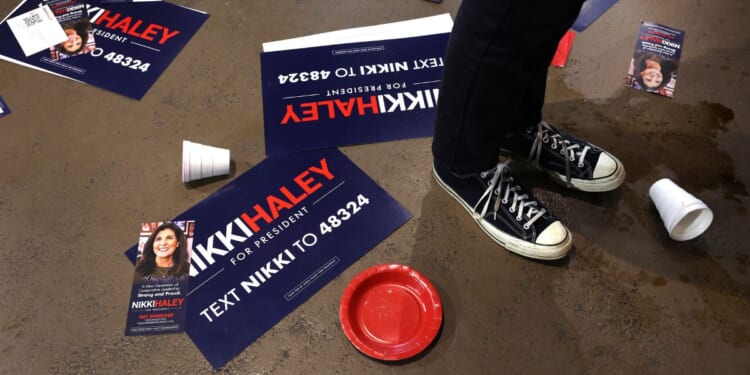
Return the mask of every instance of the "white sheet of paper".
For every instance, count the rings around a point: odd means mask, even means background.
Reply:
[[[45,5],[15,17],[7,20],[9,27],[23,51],[26,57],[61,43],[67,40],[67,36],[49,7]]]
[[[453,24],[450,14],[446,13],[439,15],[398,22],[340,30],[290,39],[263,43],[263,51],[268,52],[315,47],[319,46],[393,39],[422,36],[451,32]]]

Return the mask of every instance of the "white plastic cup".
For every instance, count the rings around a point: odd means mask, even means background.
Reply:
[[[655,182],[649,189],[649,194],[656,207],[659,212],[666,229],[672,239],[679,241],[685,241],[693,239],[702,234],[710,225],[713,219],[713,213],[703,202],[677,185],[670,179],[664,178]]]
[[[230,174],[230,151],[226,149],[205,145],[184,140],[183,143],[182,166],[182,179],[183,183],[189,182],[206,178]]]

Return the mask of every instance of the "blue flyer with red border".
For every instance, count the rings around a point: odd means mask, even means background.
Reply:
[[[64,59],[53,49],[39,52],[26,57],[10,29],[6,20],[27,12],[39,6],[39,1],[24,1],[5,18],[0,26],[0,59],[30,67],[109,90],[136,99],[141,99],[206,20],[209,16],[203,12],[165,2],[121,3],[102,3],[93,0],[86,2],[88,19],[85,30],[78,30],[78,35],[86,41],[84,51],[69,53],[61,49]]]
[[[411,215],[368,176],[337,149],[324,149],[269,157],[193,207],[173,219],[175,221],[191,219],[197,223],[193,240],[185,328],[187,333],[215,369],[221,367],[409,219]],[[132,262],[136,259],[137,245],[125,252]]]
[[[364,41],[271,51],[261,53],[261,66],[266,154],[271,155],[306,150],[432,136],[444,56],[450,29],[438,33],[381,40]]]

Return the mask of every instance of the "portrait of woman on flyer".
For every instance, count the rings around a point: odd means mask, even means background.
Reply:
[[[68,38],[67,40],[51,48],[51,58],[54,60],[61,60],[69,57],[88,53],[96,47],[88,19],[84,19],[75,23],[63,25],[64,31]]]
[[[668,97],[673,97],[673,93],[676,80],[677,62],[654,54],[646,53],[637,53],[632,59],[627,85],[640,90],[657,94]]]
[[[171,222],[165,222],[157,227],[149,237],[144,246],[143,251],[136,264],[135,271],[135,280],[148,281],[174,281],[187,279],[189,272],[190,263],[186,237],[182,229],[177,225]]]

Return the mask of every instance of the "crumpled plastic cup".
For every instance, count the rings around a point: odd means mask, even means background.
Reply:
[[[665,227],[672,239],[679,241],[685,241],[693,239],[701,235],[710,225],[713,219],[713,213],[702,201],[683,189],[668,178],[664,178],[655,182],[649,189],[649,194],[656,207],[659,212]]]

